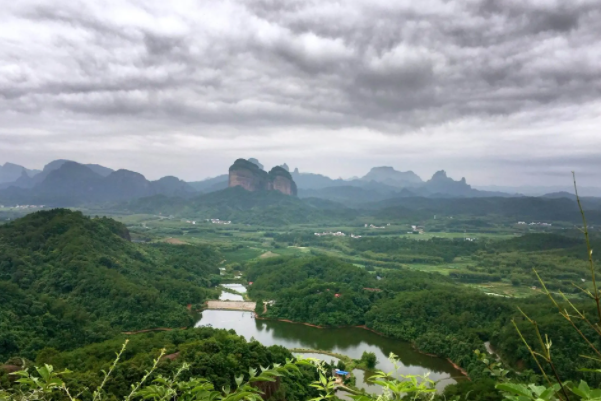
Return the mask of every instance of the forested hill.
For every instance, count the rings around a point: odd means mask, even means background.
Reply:
[[[216,218],[246,224],[259,224],[269,226],[278,226],[290,224],[315,223],[322,223],[355,220],[357,212],[332,201],[311,198],[303,200],[274,191],[261,191],[251,192],[239,187],[233,187],[188,199],[157,196],[139,199],[119,205],[117,209],[130,213],[144,213],[170,215],[201,219]]]
[[[126,227],[112,219],[84,217],[81,213],[62,209],[33,213],[0,227],[0,332],[0,361],[16,355],[32,358],[38,350],[47,347],[65,349],[109,338],[122,330],[133,330],[160,327],[180,327],[192,324],[193,320],[186,308],[187,304],[200,304],[214,292],[209,289],[211,274],[218,274],[219,254],[211,248],[164,245],[140,245],[131,243]]]
[[[482,368],[473,351],[477,349],[484,351],[483,344],[487,340],[510,365],[522,369],[524,377],[535,376],[537,366],[522,343],[511,321],[515,320],[523,335],[530,344],[535,343],[537,337],[532,325],[521,316],[517,307],[537,320],[541,333],[553,333],[554,359],[561,377],[576,380],[584,379],[598,383],[598,377],[577,370],[582,367],[589,368],[596,366],[594,362],[574,357],[587,354],[587,346],[548,300],[545,296],[532,297],[527,300],[490,296],[472,288],[461,286],[441,274],[414,271],[410,269],[380,270],[377,277],[361,268],[334,258],[322,257],[303,258],[284,257],[258,261],[247,266],[247,278],[254,283],[249,289],[251,298],[274,301],[265,311],[257,310],[263,317],[284,319],[324,326],[355,326],[364,325],[387,336],[413,343],[418,350],[450,359],[468,372],[471,378],[476,379],[482,377]],[[590,304],[574,296],[572,302],[589,316],[594,314]],[[591,334],[591,330],[586,328],[582,331]],[[535,247],[535,240],[529,240]]]

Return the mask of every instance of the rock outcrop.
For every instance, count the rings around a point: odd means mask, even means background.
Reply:
[[[422,188],[428,191],[429,194],[445,194],[455,196],[468,196],[474,192],[470,185],[468,185],[465,178],[458,181],[456,181],[449,177],[443,169],[435,173],[430,180],[425,183]]]
[[[237,159],[229,170],[229,187],[240,186],[246,190],[251,192],[258,191],[268,191],[275,190],[287,195],[297,196],[297,187],[289,172],[279,166],[275,167],[268,173],[257,166],[257,164],[244,159]]]
[[[248,191],[267,190],[268,174],[254,163],[244,159],[237,159],[229,169],[229,187],[240,186]]]
[[[276,190],[285,194],[295,196],[297,195],[297,187],[290,173],[282,167],[276,166],[268,173],[269,177],[268,190]]]

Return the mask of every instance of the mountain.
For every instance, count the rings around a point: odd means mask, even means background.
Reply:
[[[328,188],[350,186],[364,188],[368,187],[389,190],[397,190],[385,184],[383,184],[373,181],[363,181],[359,179],[346,180],[340,179],[333,179],[320,174],[308,173],[301,173],[297,168],[290,174],[300,190],[319,190]]]
[[[28,204],[67,207],[85,204],[100,204],[127,200],[161,194],[172,196],[189,197],[196,193],[191,186],[175,177],[165,177],[156,181],[149,181],[141,174],[127,170],[120,170],[112,172],[105,176],[107,169],[96,165],[85,165],[74,162],[61,160],[52,163],[46,166],[43,172],[34,177],[28,184],[33,184],[32,188],[13,186],[0,191],[0,202],[6,204]]]
[[[329,180],[330,187],[321,187],[326,181],[313,175],[300,174],[301,178],[309,176],[313,188],[305,188],[299,184],[301,197],[316,197],[331,200],[355,207],[365,203],[382,201],[386,199],[404,198],[409,197],[462,198],[498,196],[503,197],[512,196],[505,193],[481,191],[474,189],[466,183],[465,177],[458,181],[449,178],[444,170],[435,173],[431,179],[426,182],[417,183],[417,179],[421,179],[415,175],[405,187],[400,187],[400,177],[413,177],[413,172],[402,173],[388,167],[373,168],[365,177],[358,180]],[[373,179],[368,180],[366,177],[376,178],[385,182],[380,182]],[[298,181],[303,182],[302,178]]]
[[[351,186],[330,187],[321,189],[314,189],[302,190],[298,193],[301,198],[308,197],[312,197],[326,199],[346,204],[364,203],[384,200],[389,198],[389,196],[383,196],[373,191],[366,190],[360,187]]]
[[[471,186],[467,184],[465,178],[458,181],[456,181],[449,177],[443,169],[435,173],[430,180],[429,180],[420,187],[421,193],[457,196],[467,196],[474,193],[475,190],[472,190]]]
[[[126,330],[138,330],[157,327],[176,327],[191,326],[195,318],[187,311],[186,304],[198,306],[215,293],[209,288],[211,275],[218,274],[219,255],[211,247],[199,246],[145,245],[130,243],[128,229],[123,225],[109,218],[88,218],[77,212],[61,209],[30,214],[0,227],[0,328],[0,361],[16,355],[34,359],[37,351],[45,347],[62,350],[110,338]]]
[[[87,167],[97,174],[103,177],[106,177],[110,175],[115,170],[96,164],[85,164],[86,168]]]
[[[335,180],[323,175],[311,173],[300,173],[297,167],[291,174],[293,179],[297,184],[298,188],[303,189],[318,189],[330,187],[340,185],[345,185],[343,180],[339,179]]]
[[[24,174],[30,178],[41,172],[38,170],[29,170],[22,166],[15,164],[7,162],[3,165],[0,165],[0,184],[4,184],[13,182],[17,180]]]
[[[580,195],[580,190],[579,195],[581,203],[584,209],[601,209],[601,197],[584,196]],[[543,195],[542,198],[551,199],[560,199],[564,198],[576,201],[576,194],[564,191],[560,192],[556,192]]]
[[[41,197],[45,200],[44,204],[69,204],[75,199],[86,202],[95,200],[102,185],[103,177],[93,171],[87,166],[74,162],[64,162],[56,169],[49,172],[44,180],[35,187],[35,191],[36,197]]]
[[[382,166],[384,167],[374,167],[360,180],[367,181],[373,181],[396,187],[401,187],[414,186],[423,183],[422,179],[412,171],[403,172],[395,170],[393,167]]]
[[[32,188],[44,181],[51,172],[59,169],[66,163],[76,163],[69,160],[60,159],[51,162],[44,166],[42,171],[34,175],[28,174],[22,174],[11,183],[5,183],[0,189],[7,188],[11,186],[21,188]],[[101,177],[105,177],[112,173],[112,169],[96,164],[82,164]]]
[[[205,193],[212,192],[224,189],[228,187],[229,174],[224,174],[216,177],[210,178],[202,181],[190,182],[187,183],[196,191]]]
[[[122,169],[113,173],[106,177],[103,184],[106,191],[108,191],[105,196],[111,200],[116,199],[122,200],[147,196],[151,195],[153,191],[151,183],[141,174],[131,171]]]
[[[471,197],[510,196],[510,194],[497,191],[487,191],[477,190],[468,185],[463,177],[459,182],[451,179],[444,170],[437,172],[428,182],[423,182],[421,178],[411,171],[404,172],[398,171],[391,167],[373,167],[364,177],[346,180],[340,179],[335,179],[319,174],[300,172],[297,167],[290,173],[291,179],[295,182],[301,198],[315,197],[332,200],[350,205],[354,205],[365,202],[373,202],[389,198],[413,196],[440,197]],[[251,162],[243,169],[247,172],[240,172],[234,179],[234,185],[246,185],[250,187],[265,185],[259,183],[265,180],[258,171],[262,171],[257,164]],[[220,190],[229,186],[229,176],[221,175],[216,177],[202,181],[188,183],[197,191],[207,193]],[[288,164],[279,165],[283,170],[288,170]]]
[[[106,177],[111,174],[115,170],[96,164],[81,164],[87,167],[95,173],[103,177]],[[59,169],[63,164],[68,163],[75,163],[74,161],[61,159],[50,162],[44,168],[43,172],[48,172]]]
[[[565,198],[519,197],[482,197],[456,198],[399,197],[362,205],[363,209],[372,210],[373,216],[384,219],[410,217],[415,219],[426,218],[430,219],[435,215],[440,217],[447,216],[495,216],[512,219],[516,221],[537,222],[547,222],[560,221],[574,223],[582,223],[578,207],[575,201]],[[584,204],[587,217],[590,223],[601,224],[601,202]]]
[[[541,196],[544,198],[553,198],[551,199],[565,198],[569,199],[576,200],[576,194],[565,191],[558,191],[560,192],[556,192],[548,193]]]
[[[229,187],[239,186],[251,192],[258,191],[278,191],[284,194],[295,196],[297,195],[297,187],[289,172],[279,166],[273,167],[268,173],[262,169],[256,164],[244,159],[237,159],[229,169]]]
[[[164,194],[168,196],[176,196],[185,197],[193,195],[197,192],[192,186],[184,181],[177,178],[173,176],[166,176],[156,181],[152,181],[151,184],[153,188],[156,193]]]
[[[570,193],[574,192],[573,182],[566,185],[558,186],[501,186],[495,185],[481,186],[477,186],[476,189],[487,191],[493,191],[524,195],[529,196],[543,196],[550,193],[565,192]],[[579,194],[582,196],[597,197],[601,197],[601,187],[579,186],[578,187]]]

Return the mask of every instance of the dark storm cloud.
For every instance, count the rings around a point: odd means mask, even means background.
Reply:
[[[4,105],[21,109],[18,100],[66,110],[99,114],[147,110],[154,115],[157,111],[169,114],[174,107],[198,116],[198,121],[231,121],[231,114],[241,114],[243,124],[253,119],[259,124],[286,124],[286,114],[297,125],[295,116],[318,109],[349,118],[344,119],[304,116],[306,123],[345,125],[383,126],[405,122],[438,123],[460,116],[510,113],[552,102],[583,102],[599,97],[601,86],[598,37],[599,7],[587,2],[538,6],[526,2],[488,1],[476,2],[427,2],[419,7],[400,3],[356,2],[343,4],[332,2],[288,2],[256,1],[213,10],[208,4],[187,14],[166,15],[177,19],[180,27],[172,30],[103,15],[88,3],[27,4],[12,7],[13,17],[44,25],[53,39],[50,43],[71,60],[69,66],[54,65],[57,73],[36,79],[43,66],[18,56],[17,65],[30,67],[30,77],[17,74],[2,81],[0,94],[9,101]],[[212,13],[234,18],[221,29],[204,29],[208,17],[195,18],[194,13]],[[162,9],[154,3],[130,3],[148,18],[162,18]],[[263,105],[246,114],[241,100],[258,100]],[[281,85],[296,85],[295,93],[287,93]],[[429,122],[418,114],[428,112]],[[224,91],[215,93],[216,86]]]
[[[132,0],[97,2],[81,0],[34,1],[24,0],[8,4],[0,13],[0,117],[9,132],[27,132],[10,144],[29,142],[29,131],[47,131],[47,141],[68,142],[89,134],[82,126],[112,126],[102,135],[107,138],[149,136],[148,123],[161,128],[165,136],[187,135],[196,138],[234,137],[248,131],[259,137],[301,128],[323,139],[323,130],[365,129],[386,135],[413,134],[426,130],[426,135],[439,136],[443,148],[450,129],[470,125],[461,138],[495,141],[502,131],[520,128],[524,139],[536,134],[523,129],[524,124],[543,122],[552,129],[555,121],[582,124],[581,110],[587,110],[589,121],[599,111],[601,91],[601,7],[598,1],[439,0],[411,1],[284,1],[262,0],[212,2],[180,0],[171,2]],[[558,150],[550,149],[548,158],[553,159]],[[483,143],[482,149],[495,148]]]

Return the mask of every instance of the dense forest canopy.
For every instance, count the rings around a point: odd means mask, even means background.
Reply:
[[[65,377],[71,389],[85,397],[90,397],[90,389],[97,387],[103,380],[102,370],[108,371],[115,357],[115,352],[119,350],[124,341],[128,340],[126,351],[122,355],[111,379],[107,384],[106,391],[114,397],[123,399],[130,391],[129,384],[144,375],[144,371],[152,365],[160,350],[164,349],[165,357],[160,361],[156,374],[167,376],[173,376],[183,363],[188,363],[191,367],[178,378],[183,381],[193,377],[202,377],[208,380],[218,389],[228,386],[235,388],[235,378],[241,375],[248,379],[249,368],[257,369],[284,363],[293,356],[287,349],[277,346],[266,347],[255,341],[248,342],[242,337],[231,331],[203,327],[192,330],[177,330],[166,332],[146,333],[128,337],[118,336],[106,341],[86,346],[72,351],[60,352],[52,348],[45,348],[38,355],[36,364],[51,364],[57,369],[68,369],[75,372]],[[273,392],[273,400],[301,401],[318,394],[309,385],[316,377],[316,371],[304,368],[301,375],[294,378],[282,377],[282,381],[277,383],[267,383],[269,390]]]
[[[248,266],[248,276],[253,282],[250,291],[251,296],[275,301],[263,316],[315,324],[322,326],[351,326],[364,325],[388,336],[411,342],[421,351],[449,358],[469,372],[471,377],[481,377],[482,369],[473,350],[484,350],[483,345],[487,340],[505,359],[530,370],[528,374],[535,376],[537,367],[511,325],[511,319],[515,318],[529,340],[536,340],[535,333],[518,313],[517,306],[538,319],[542,329],[549,333],[562,333],[554,339],[557,366],[563,377],[580,378],[594,376],[577,372],[576,365],[594,367],[593,362],[573,359],[573,355],[586,352],[586,345],[579,341],[579,337],[543,296],[533,297],[525,304],[519,300],[486,295],[479,291],[459,285],[452,280],[439,274],[412,271],[405,269],[381,272],[378,280],[375,274],[369,274],[364,269],[334,258],[316,257],[312,258],[281,258],[258,262]],[[575,299],[586,310],[591,309],[581,300]]]
[[[0,347],[0,361],[16,355],[34,357],[37,350],[48,346],[65,349],[110,338],[122,330],[135,330],[159,327],[181,327],[191,325],[194,321],[186,309],[187,304],[198,305],[216,293],[211,288],[211,275],[218,275],[219,254],[211,248],[202,246],[142,245],[130,243],[127,227],[111,219],[85,217],[79,212],[60,209],[35,213],[0,227]]]
[[[498,400],[499,395],[474,350],[483,351],[487,341],[508,366],[521,370],[521,379],[541,384],[541,371],[512,325],[512,318],[528,343],[537,340],[536,332],[517,308],[536,320],[541,332],[553,334],[554,360],[558,374],[567,379],[598,382],[599,374],[578,369],[596,367],[594,361],[573,357],[587,353],[587,345],[540,292],[533,268],[542,276],[550,290],[568,293],[573,304],[591,316],[595,312],[571,283],[592,289],[586,273],[586,249],[573,229],[486,237],[405,235],[402,225],[379,232],[365,226],[366,236],[316,236],[312,229],[300,225],[291,230],[258,230],[246,224],[224,229],[154,216],[163,231],[150,235],[145,224],[132,231],[118,221],[104,217],[86,217],[80,212],[58,209],[33,213],[0,226],[0,361],[15,363],[19,357],[77,371],[67,382],[74,389],[96,386],[123,338],[119,333],[160,327],[190,329],[137,335],[115,372],[117,379],[110,392],[122,396],[133,379],[141,374],[163,346],[170,357],[159,363],[159,373],[174,373],[178,361],[192,364],[188,376],[205,377],[216,386],[232,385],[233,378],[249,367],[281,362],[290,357],[289,351],[275,346],[267,349],[254,341],[248,343],[234,334],[207,328],[191,329],[198,317],[187,309],[201,309],[205,300],[217,298],[219,282],[249,282],[248,297],[257,302],[256,314],[264,319],[282,319],[328,327],[363,326],[386,336],[411,343],[417,350],[450,359],[469,374],[473,384],[459,383],[446,389],[448,397],[480,390],[483,399]],[[216,193],[204,198],[205,206],[255,218],[258,210],[288,210],[288,201],[276,194],[270,201],[255,199],[257,209],[249,208],[244,197],[231,204]],[[316,372],[305,371],[301,382],[284,378],[274,399],[303,399],[315,393],[306,387]],[[311,202],[313,216],[336,219],[349,210],[337,210],[334,203],[295,200],[300,216]],[[492,283],[511,288],[528,287],[528,301],[481,290]],[[498,229],[496,222],[450,218],[443,224],[460,227],[466,224],[486,230]],[[176,235],[192,245],[170,245],[164,236]],[[0,375],[0,383],[8,384],[7,377]],[[591,335],[591,329],[580,328],[585,335]],[[593,234],[592,247],[600,242]],[[280,222],[290,221],[283,213]]]

